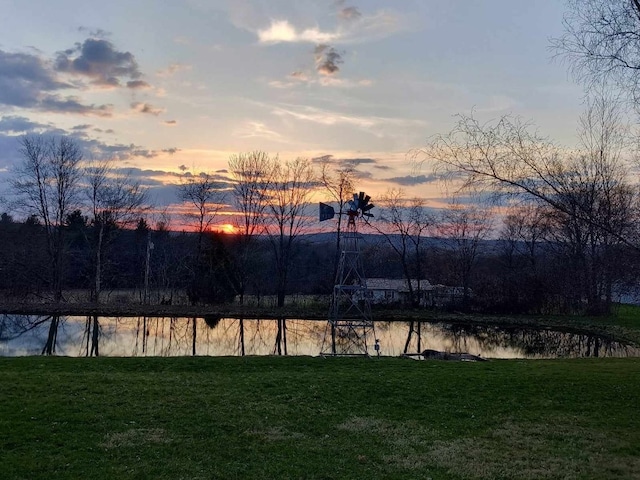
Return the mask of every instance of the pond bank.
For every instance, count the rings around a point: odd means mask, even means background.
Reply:
[[[296,305],[288,305],[281,309],[270,307],[231,305],[162,305],[156,304],[146,305],[125,303],[121,304],[113,303],[95,304],[87,303],[21,302],[0,302],[0,314],[54,316],[84,316],[95,315],[109,317],[175,317],[269,319],[286,319],[327,320],[327,309],[320,306]],[[375,320],[386,321],[405,321],[444,322],[469,325],[491,325],[548,328],[570,332],[584,332],[598,335],[640,346],[640,306],[621,305],[613,315],[600,317],[593,317],[562,315],[490,315],[445,312],[430,310],[408,309],[404,310],[374,309],[373,316]]]

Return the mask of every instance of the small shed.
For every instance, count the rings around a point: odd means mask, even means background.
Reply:
[[[392,304],[397,303],[407,305],[411,303],[410,294],[408,283],[405,279],[369,278],[367,281],[367,290],[369,291],[370,299],[373,304]],[[430,283],[426,280],[411,280],[411,286],[415,295],[420,290],[420,305],[425,306],[432,304],[431,292],[433,289]]]

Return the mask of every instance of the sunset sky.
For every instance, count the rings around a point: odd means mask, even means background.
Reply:
[[[452,129],[455,114],[472,112],[486,120],[510,113],[534,121],[541,132],[565,144],[575,143],[576,121],[581,109],[582,89],[570,80],[565,65],[552,60],[548,39],[562,33],[563,0],[386,0],[335,1],[331,0],[178,0],[152,1],[0,0],[0,179],[6,179],[17,158],[17,137],[36,131],[72,135],[85,146],[86,157],[112,157],[149,186],[155,203],[161,206],[176,202],[174,184],[181,166],[223,174],[230,154],[261,149],[286,159],[332,155],[335,160],[356,165],[362,174],[359,187],[378,195],[389,187],[402,187],[436,205],[441,194],[426,165],[422,172],[413,172],[406,153],[425,144],[429,136]]]

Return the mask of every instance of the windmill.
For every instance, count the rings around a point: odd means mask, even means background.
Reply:
[[[374,327],[371,315],[370,295],[368,291],[361,258],[359,242],[361,238],[358,232],[358,224],[373,217],[371,211],[375,206],[370,202],[371,197],[362,192],[353,195],[353,199],[348,202],[346,210],[336,214],[348,216],[348,220],[346,229],[341,240],[342,249],[340,257],[332,295],[328,324],[328,331],[325,335],[321,354],[336,355],[369,355],[368,349],[371,342],[375,337]],[[320,202],[319,215],[321,221],[332,219],[336,215],[335,209],[329,205]],[[328,341],[330,331],[330,351],[325,351],[325,346]]]

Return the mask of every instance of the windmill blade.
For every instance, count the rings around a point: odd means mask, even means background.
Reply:
[[[374,208],[374,204],[369,204],[362,207],[362,211],[363,213],[367,212],[373,208]]]
[[[364,208],[365,207],[363,206],[368,204],[371,198],[369,195],[366,195],[364,199],[364,204],[362,207]]]
[[[323,221],[328,220],[334,218],[335,214],[335,209],[331,206],[327,204],[320,202],[319,205],[319,221]]]
[[[359,200],[358,207],[360,208],[365,204],[364,199],[365,193],[361,191],[360,193],[359,191],[359,195],[358,202]]]

